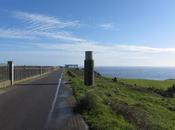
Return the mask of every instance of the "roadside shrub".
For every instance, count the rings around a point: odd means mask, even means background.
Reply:
[[[101,98],[97,96],[93,90],[91,90],[89,91],[82,97],[80,99],[78,104],[78,108],[80,112],[87,111],[89,111],[93,109],[94,110],[99,108],[103,106],[101,105],[102,99]]]
[[[173,98],[175,93],[175,83],[173,86],[168,88],[167,90],[157,89],[152,89],[152,91],[162,96],[167,97]]]
[[[172,84],[174,85],[166,90],[167,95],[171,96],[169,97],[174,97],[175,91],[175,84]]]

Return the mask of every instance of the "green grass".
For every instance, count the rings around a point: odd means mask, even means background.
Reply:
[[[175,80],[163,80],[165,81],[157,80],[151,80],[137,79],[119,79],[119,81],[123,81],[122,82],[134,85],[135,84],[141,87],[147,87],[151,88],[152,87],[158,89],[163,89],[164,90],[170,87],[174,84],[175,84]]]
[[[155,93],[150,93],[146,91],[140,91],[132,87],[127,87],[117,82],[112,82],[111,78],[100,77],[95,79],[95,86],[84,86],[83,82],[83,78],[82,71],[72,71],[76,76],[74,77],[68,76],[72,83],[71,85],[75,96],[78,102],[77,111],[82,114],[85,120],[89,125],[91,130],[132,130],[139,129],[148,130],[146,129],[153,130],[175,130],[175,98],[166,98]],[[143,87],[147,87],[149,86],[158,88],[165,89],[171,86],[174,82],[170,80],[166,81],[140,80],[139,80],[119,79],[129,84],[137,84]]]

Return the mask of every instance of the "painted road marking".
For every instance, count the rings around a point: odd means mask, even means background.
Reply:
[[[54,99],[52,103],[51,107],[47,120],[45,127],[46,130],[48,129],[50,123],[53,113],[56,102],[56,100],[58,96],[59,89],[61,84],[63,73],[62,71],[61,76],[59,79],[59,81],[55,94]]]

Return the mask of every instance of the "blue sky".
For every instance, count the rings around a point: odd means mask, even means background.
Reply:
[[[0,63],[5,62],[8,60],[14,60],[16,64],[47,65],[62,65],[70,63],[75,63],[83,65],[84,55],[84,51],[89,50],[94,51],[94,58],[97,66],[175,66],[175,7],[175,0],[114,0],[30,0],[26,1],[22,0],[0,0]]]

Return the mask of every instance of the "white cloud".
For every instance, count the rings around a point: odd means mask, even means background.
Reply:
[[[7,28],[9,29],[4,29],[0,28],[0,37],[2,38],[19,39],[26,39],[31,40],[35,39],[44,38],[54,39],[67,41],[72,42],[82,42],[86,40],[75,36],[70,33],[66,32],[53,32],[37,31],[33,31],[18,29],[13,29]]]
[[[5,38],[20,39],[36,39],[36,36],[32,35],[31,32],[25,31],[26,30],[14,29],[4,29],[0,28],[0,37]]]
[[[117,54],[122,52],[123,53],[134,53],[147,54],[151,54],[168,53],[175,53],[175,48],[158,48],[145,46],[131,45],[121,45],[111,44],[106,45],[93,42],[78,42],[80,43],[69,44],[65,43],[59,44],[44,44],[36,43],[36,46],[40,46],[39,47],[51,50],[61,50],[69,52],[71,51],[76,52],[83,52],[89,50],[91,50],[98,53],[104,53]]]
[[[59,19],[55,17],[48,16],[40,14],[36,14],[25,12],[20,11],[16,11],[12,13],[13,16],[19,19],[23,20],[29,24],[28,29],[30,29],[34,31],[48,31],[58,29],[69,27],[73,27],[81,25],[79,23],[79,21],[64,21]]]
[[[99,27],[102,27],[100,28],[107,30],[115,28],[114,27],[112,23],[102,23],[104,24],[100,24]]]
[[[84,57],[84,51],[90,50],[94,51],[94,54],[95,66],[175,66],[175,48],[157,48],[145,46],[127,45],[104,45],[91,42],[81,42],[83,43],[78,43],[72,44],[64,43],[60,44],[60,43],[56,44],[46,43],[32,43],[33,48],[35,48],[35,51],[26,51],[25,53],[21,52],[22,53],[18,52],[19,54],[23,53],[25,57],[28,56],[28,60],[33,63],[37,57],[38,59],[41,55],[45,58],[41,59],[42,63],[44,63],[44,61],[48,61],[49,63],[60,64],[64,65],[66,63],[74,63],[78,64],[83,65]],[[49,57],[51,57],[54,59],[59,59],[51,61]],[[14,57],[13,55],[7,52],[10,56]],[[30,58],[31,54],[34,57]],[[18,62],[18,57],[15,57]],[[22,43],[26,46],[27,44]],[[30,46],[32,44],[28,44]],[[35,59],[35,55],[37,56]],[[36,51],[39,50],[41,51]]]
[[[124,45],[98,43],[95,41],[90,41],[74,35],[69,32],[64,31],[64,29],[70,27],[79,26],[79,21],[62,21],[57,18],[39,14],[33,14],[25,12],[17,12],[13,12],[13,15],[17,18],[22,20],[26,22],[28,26],[22,29],[8,28],[0,28],[0,37],[6,38],[19,39],[27,39],[30,43],[30,40],[41,39],[46,38],[60,40],[65,43],[52,44],[54,43],[34,43],[30,44],[26,43],[23,43],[26,48],[23,49],[26,50],[28,45],[30,49],[35,47],[42,52],[34,52],[30,51],[26,52],[22,52],[16,51],[12,53],[6,52],[0,52],[1,57],[6,57],[6,59],[13,58],[18,62],[23,61],[24,57],[26,57],[28,63],[37,63],[39,58],[43,63],[47,62],[49,63],[53,62],[54,64],[58,63],[60,64],[69,63],[74,63],[83,64],[84,56],[84,51],[90,50],[94,51],[95,63],[97,65],[105,66],[110,65],[108,66],[123,65],[127,66],[140,65],[145,65],[164,66],[175,65],[175,58],[174,56],[175,52],[175,48],[160,48],[145,46],[132,45],[122,44]],[[98,26],[104,29],[112,29],[115,27],[110,23],[105,23]],[[56,60],[52,61],[50,59],[51,56],[53,59],[62,58],[57,62]],[[42,57],[41,59],[38,57]]]
[[[128,51],[136,52],[147,53],[164,53],[162,52],[167,53],[175,53],[175,48],[157,48],[153,47],[143,46],[129,45],[119,45],[120,47]]]
[[[71,34],[67,32],[34,32],[35,35],[47,37],[53,39],[59,39],[67,41],[76,42],[80,42],[87,41],[85,39],[79,38],[75,36],[74,36]]]
[[[175,48],[158,48],[145,46],[129,45],[113,45],[115,44],[107,45],[103,45],[98,43],[92,42],[79,42],[74,44],[62,43],[52,44],[54,43],[21,43],[17,48],[19,48],[19,51],[14,51],[13,53],[10,51],[4,51],[6,52],[0,51],[1,58],[2,57],[8,59],[13,59],[18,63],[22,62],[21,63],[25,64],[23,59],[24,57],[28,57],[27,58],[26,64],[31,63],[40,63],[44,64],[46,62],[50,64],[58,65],[59,64],[63,65],[67,63],[73,63],[83,65],[84,57],[84,51],[85,51],[89,50],[94,51],[94,56],[95,66],[175,66]],[[20,49],[22,46],[26,46],[22,50]],[[55,59],[59,59],[57,60],[50,60],[50,58]],[[33,47],[34,51],[31,51]],[[41,59],[38,62],[37,59]],[[30,48],[30,51],[27,49]]]
[[[44,38],[54,39],[59,40],[63,40],[67,42],[82,42],[86,41],[86,40],[73,35],[72,33],[62,30],[59,29],[65,29],[63,28],[70,27],[79,26],[79,22],[77,21],[62,21],[57,18],[39,14],[33,14],[25,12],[16,11],[16,12],[11,13],[17,18],[23,20],[27,22],[27,25],[23,24],[27,27],[22,28],[24,29],[12,28],[0,28],[0,36],[1,38],[20,39],[26,39],[30,40]]]

